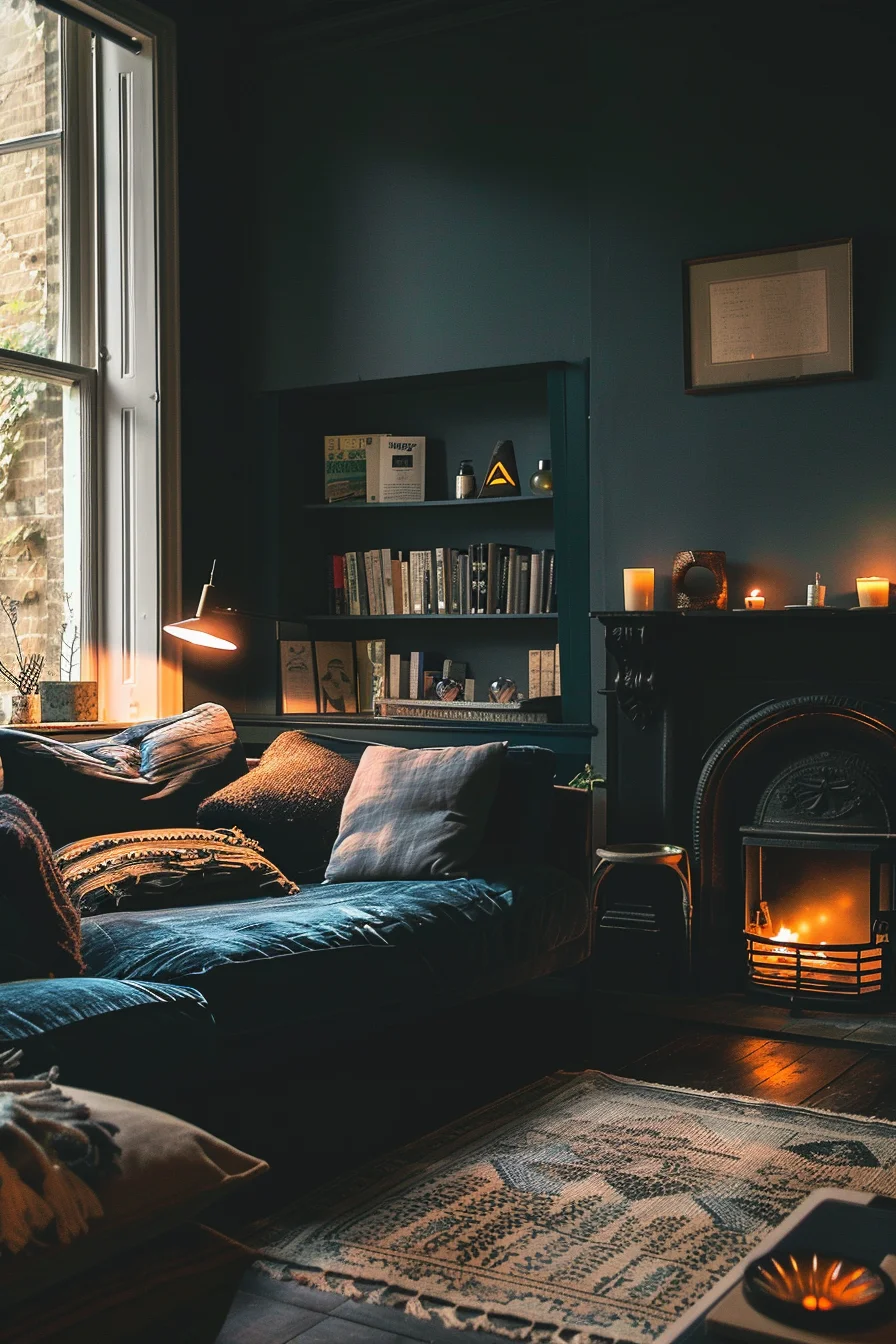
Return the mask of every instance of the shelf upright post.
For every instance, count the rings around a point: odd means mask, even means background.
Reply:
[[[553,366],[547,370],[547,383],[551,454],[555,482],[554,515],[558,603],[558,623],[563,721],[571,722],[591,722],[591,636],[589,616],[590,594],[590,514],[588,410],[588,361]]]

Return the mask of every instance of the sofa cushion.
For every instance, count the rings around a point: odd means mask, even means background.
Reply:
[[[78,975],[83,968],[80,952],[80,920],[77,908],[68,896],[54,861],[47,836],[32,811],[18,797],[0,795],[0,981],[53,975],[68,976]]]
[[[136,725],[101,741],[73,746],[22,730],[0,729],[0,756],[4,791],[20,797],[36,812],[54,848],[96,833],[194,825],[200,800],[246,772],[245,755],[226,709],[214,704],[203,704],[178,716]]]
[[[555,780],[556,756],[551,749],[526,745],[508,746],[503,759],[500,780],[488,818],[481,846],[469,867],[474,874],[485,866],[544,862],[546,858],[548,829],[553,807],[553,785]],[[305,739],[338,754],[355,768],[368,746],[377,744],[327,733],[304,733]],[[248,816],[244,828],[249,834],[256,835]],[[299,876],[280,863],[284,871],[299,880]],[[215,824],[243,824],[235,818],[229,821]],[[310,873],[307,880],[315,880]]]
[[[199,1086],[215,1055],[215,1022],[200,991],[176,984],[148,984],[119,979],[81,978],[20,981],[0,986],[0,1051],[13,1047],[22,1051],[21,1076],[40,1073],[58,1064],[62,1078],[140,1101],[170,1096],[185,1089]]]
[[[152,909],[292,894],[298,890],[261,851],[257,842],[248,840],[240,831],[217,831],[198,828],[173,828],[162,831],[128,832],[75,841],[55,852],[55,861],[69,897],[83,915],[117,909]]]
[[[498,785],[507,743],[497,742],[478,745],[416,750],[384,746],[370,746],[363,755],[343,805],[340,827],[326,872],[326,881],[343,882],[435,879],[465,875],[482,838]]]
[[[360,1032],[392,1017],[399,1018],[532,976],[532,965],[586,932],[590,902],[583,886],[553,868],[529,866],[483,877],[424,882],[329,884],[303,888],[300,896],[199,909],[107,914],[83,919],[83,948],[90,975],[188,984],[200,989],[212,1007],[219,1029],[235,1033],[285,1027],[306,1047],[335,1029]]]
[[[73,1102],[87,1108],[93,1125],[110,1127],[119,1153],[113,1170],[94,1176],[84,1174],[102,1208],[102,1217],[90,1219],[87,1229],[67,1244],[54,1244],[49,1227],[42,1247],[30,1246],[16,1254],[0,1256],[0,1298],[7,1307],[32,1295],[35,1290],[74,1276],[122,1251],[144,1243],[189,1220],[233,1190],[238,1189],[267,1170],[266,1164],[184,1121],[130,1101],[66,1085],[63,1081],[59,1091]]]
[[[356,764],[297,730],[281,733],[263,754],[256,768],[203,801],[197,814],[202,826],[221,827],[237,826],[261,844],[265,854],[293,881],[319,881],[323,876],[338,830],[343,803],[355,773]]]

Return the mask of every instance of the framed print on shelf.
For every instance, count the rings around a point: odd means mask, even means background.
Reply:
[[[281,693],[281,714],[318,713],[318,699],[313,643],[306,640],[280,641]]]
[[[696,393],[747,387],[781,385],[853,376],[852,269],[852,240],[848,238],[786,248],[690,260],[684,263],[685,392]]]

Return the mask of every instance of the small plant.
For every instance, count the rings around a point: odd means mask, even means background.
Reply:
[[[15,642],[18,671],[11,671],[0,661],[0,674],[7,679],[20,695],[33,695],[37,693],[44,662],[44,656],[39,654],[24,655],[17,631],[18,603],[15,599],[0,595],[0,606],[8,619]]]
[[[61,626],[60,637],[60,679],[66,681],[73,681],[74,667],[79,663],[80,649],[80,637],[79,628],[74,619],[74,612],[71,599],[71,593],[65,593],[64,597],[68,618]]]
[[[606,786],[606,779],[595,772],[589,762],[569,783],[569,787],[591,791],[597,788],[602,788]]]

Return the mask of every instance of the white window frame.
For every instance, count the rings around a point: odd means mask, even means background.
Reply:
[[[178,712],[182,707],[182,674],[177,649],[162,657],[161,626],[179,617],[181,580],[179,272],[177,218],[177,159],[174,25],[135,0],[118,0],[112,5],[71,2],[72,7],[137,39],[152,59],[152,145],[141,145],[144,163],[149,152],[153,165],[153,216],[149,233],[154,251],[155,362],[153,460],[142,464],[155,474],[152,504],[144,508],[136,496],[122,534],[142,537],[144,544],[123,550],[111,535],[110,518],[119,523],[120,489],[114,502],[105,493],[115,486],[115,436],[103,407],[103,283],[102,238],[106,213],[120,204],[105,200],[101,174],[97,191],[93,165],[101,158],[93,116],[97,92],[87,84],[89,29],[63,25],[63,111],[62,220],[63,273],[68,290],[63,301],[62,347],[77,363],[0,351],[0,372],[15,372],[77,388],[79,394],[82,462],[82,612],[82,677],[96,676],[100,683],[101,718],[124,721]],[[144,600],[132,620],[140,624],[140,656],[135,664],[131,646],[132,677],[122,679],[125,633],[120,601],[113,613],[109,595],[123,590]],[[76,302],[92,293],[99,297],[96,304]],[[57,136],[28,137],[29,146]],[[73,311],[80,315],[76,330],[70,322]]]

